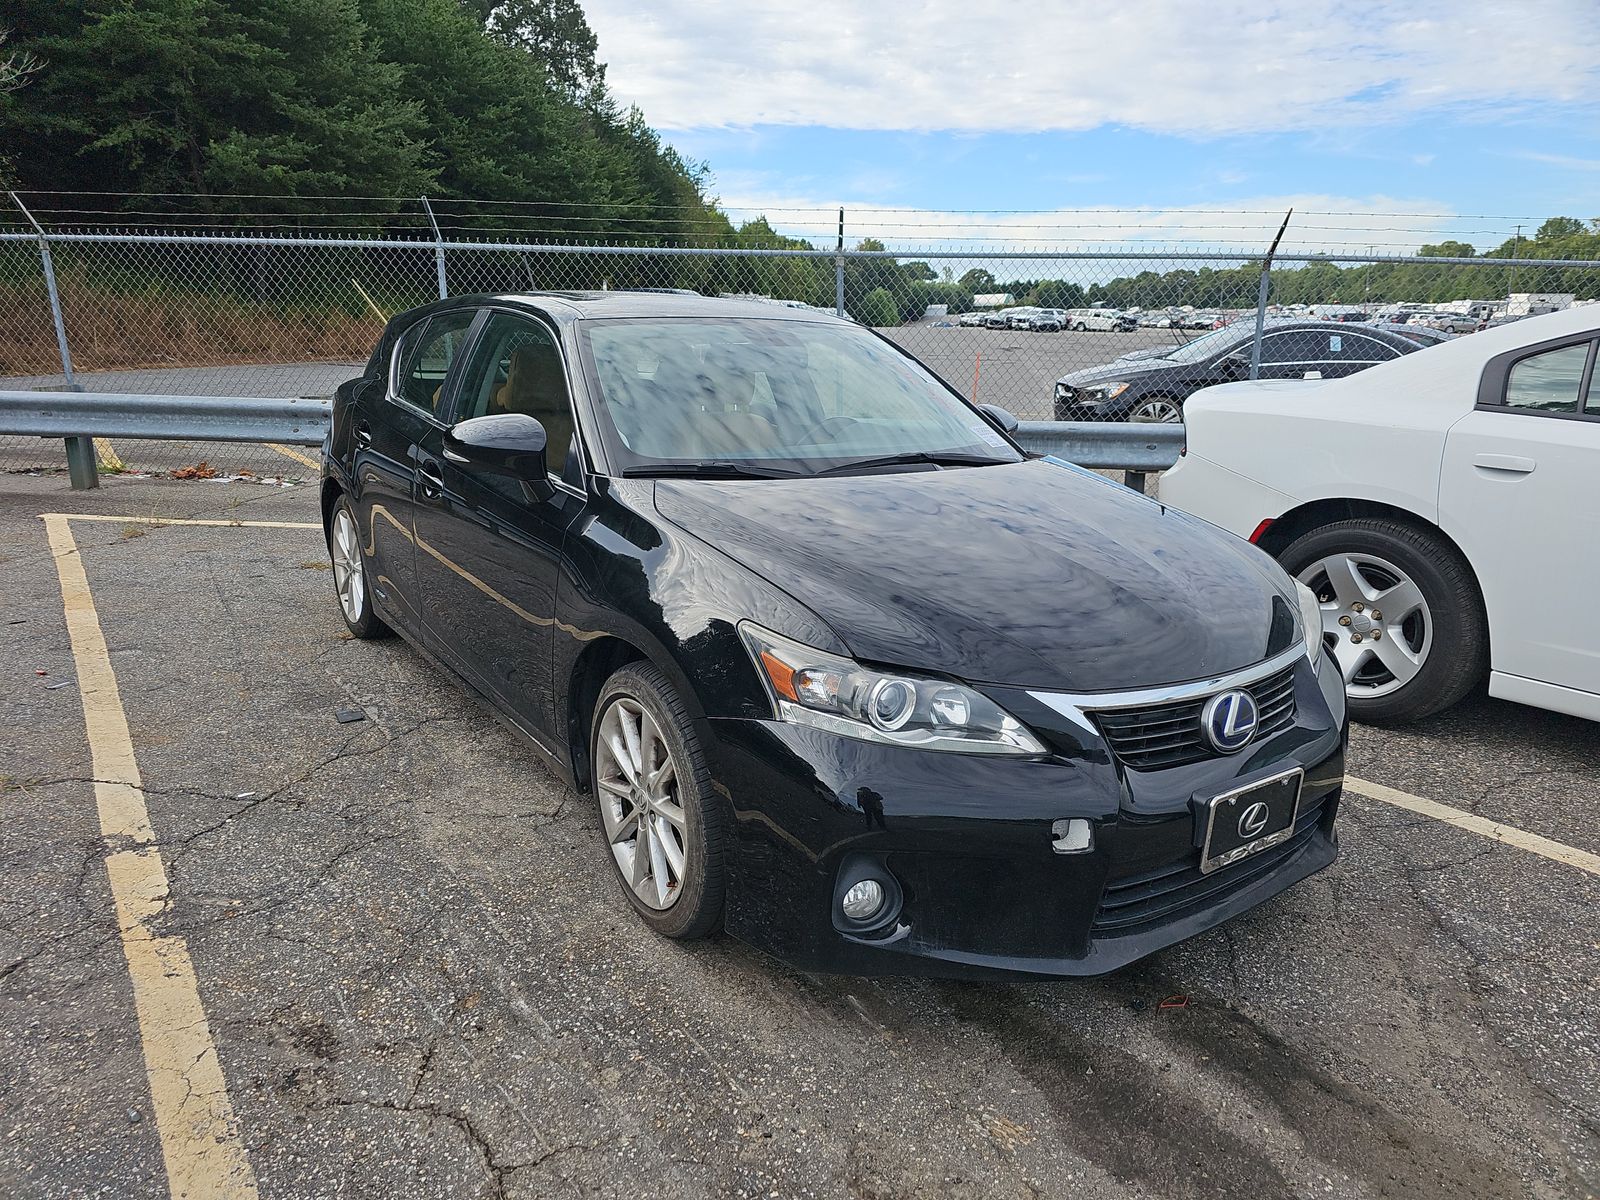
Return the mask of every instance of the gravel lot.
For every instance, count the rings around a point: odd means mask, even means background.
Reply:
[[[109,478],[97,493],[70,494],[61,478],[0,477],[0,703],[0,863],[0,1193],[8,1197],[166,1196],[167,1181],[108,876],[86,729],[55,563],[38,513],[64,510],[118,518],[70,522],[109,653],[171,892],[155,899],[159,934],[185,939],[246,1155],[263,1197],[560,1196],[1593,1197],[1600,1189],[1600,877],[1360,796],[1346,799],[1336,866],[1240,920],[1099,982],[981,985],[800,975],[728,939],[678,946],[646,932],[613,891],[588,803],[564,790],[485,710],[400,643],[345,639],[316,529],[150,525],[151,517],[314,522],[314,489]],[[1355,730],[1351,773],[1598,853],[1600,726],[1482,699],[1403,733]],[[928,332],[1003,347],[1008,335],[940,329]]]

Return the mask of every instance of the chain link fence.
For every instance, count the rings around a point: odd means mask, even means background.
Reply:
[[[331,220],[318,228],[237,231],[238,218],[212,218],[171,231],[127,221],[115,227],[45,226],[19,204],[16,216],[0,221],[0,387],[195,395],[326,396],[361,369],[388,316],[442,294],[636,288],[682,289],[710,296],[740,296],[843,313],[894,340],[967,397],[1004,407],[1023,419],[1053,419],[1056,379],[1131,355],[1155,355],[1222,328],[1246,337],[1260,316],[1403,322],[1460,334],[1489,322],[1600,298],[1600,263],[1588,261],[1305,252],[1268,256],[1268,247],[1158,249],[1124,231],[1118,244],[1087,248],[1069,243],[998,248],[987,239],[950,236],[916,242],[844,235],[844,213],[831,237],[779,235],[763,222],[756,244],[683,244],[685,237],[637,232],[618,220],[567,231],[566,240],[465,236],[461,223],[367,229]],[[102,470],[191,471],[201,462],[221,475],[308,477],[315,464],[305,450],[208,444],[109,444],[97,444]],[[65,455],[59,443],[0,437],[0,469],[62,469]],[[57,309],[72,366],[64,365],[43,261],[46,248],[53,260]]]

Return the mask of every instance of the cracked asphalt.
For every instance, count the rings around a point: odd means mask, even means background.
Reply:
[[[1600,1178],[1600,878],[1372,800],[1347,799],[1338,864],[1243,918],[1105,980],[1040,984],[879,981],[798,974],[727,938],[686,946],[660,940],[636,921],[614,890],[588,803],[564,790],[481,706],[400,643],[345,639],[318,533],[300,529],[148,526],[148,516],[314,521],[314,489],[117,479],[79,496],[57,478],[0,476],[0,1196],[164,1197],[168,1186],[106,871],[86,736],[57,580],[39,512],[101,512],[135,519],[72,525],[104,630],[171,886],[157,928],[186,939],[249,1161],[264,1197],[825,1196],[888,1197],[1595,1197]],[[1355,730],[1351,773],[1600,853],[1600,726],[1482,699],[1406,732]],[[367,719],[340,725],[333,712],[349,706]]]

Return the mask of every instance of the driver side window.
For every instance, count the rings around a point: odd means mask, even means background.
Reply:
[[[563,360],[550,332],[536,321],[506,313],[492,312],[467,367],[460,394],[458,420],[506,413],[522,413],[536,418],[546,430],[546,468],[553,477],[563,478],[575,428]]]

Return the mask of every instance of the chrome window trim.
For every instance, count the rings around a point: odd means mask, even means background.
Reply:
[[[1247,686],[1279,672],[1307,655],[1303,645],[1297,645],[1255,665],[1211,678],[1136,690],[1112,692],[1074,693],[1028,690],[1026,694],[1099,737],[1099,730],[1089,718],[1089,714],[1100,710],[1148,707],[1184,700],[1201,698],[1213,693]]]

